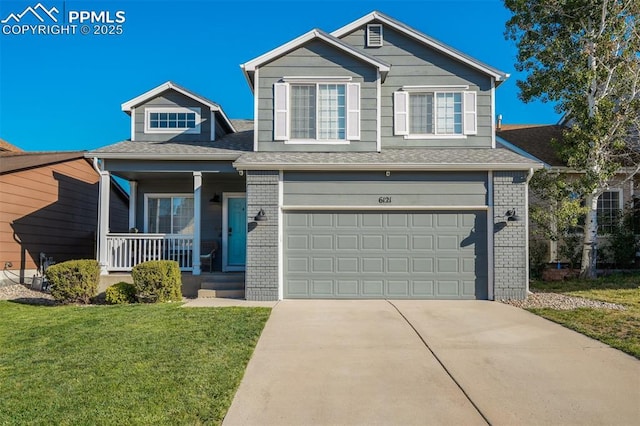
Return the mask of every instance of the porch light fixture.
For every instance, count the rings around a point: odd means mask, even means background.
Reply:
[[[216,193],[215,193],[211,199],[208,201],[211,203],[220,203],[220,195]]]
[[[507,211],[504,216],[507,222],[517,222],[522,220],[521,217],[516,214],[516,209],[514,208]]]
[[[262,207],[254,218],[255,221],[258,222],[266,221],[268,220],[266,215]]]

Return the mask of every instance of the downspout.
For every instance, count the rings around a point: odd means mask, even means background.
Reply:
[[[525,186],[525,265],[526,287],[526,294],[528,295],[530,292],[529,283],[530,285],[530,266],[529,251],[530,247],[529,238],[529,183],[532,178],[534,173],[534,169],[530,168],[526,179]]]

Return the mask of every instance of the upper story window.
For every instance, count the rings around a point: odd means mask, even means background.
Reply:
[[[459,90],[448,90],[423,87],[410,87],[405,90],[394,92],[394,134],[403,135],[407,138],[460,138],[469,135],[477,134],[476,99],[476,92]]]
[[[145,133],[181,133],[200,134],[200,108],[195,107],[191,108],[179,107],[164,107],[160,108],[145,108]]]
[[[291,83],[275,83],[274,88],[274,140],[283,140],[288,143],[347,143],[351,140],[360,140],[360,87],[358,83],[344,83],[295,81]]]
[[[291,106],[291,139],[346,140],[346,86],[342,84],[330,84],[300,85],[296,84],[290,86]]]

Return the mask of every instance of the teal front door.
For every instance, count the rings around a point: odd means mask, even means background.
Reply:
[[[241,197],[228,198],[227,209],[228,215],[227,246],[226,251],[227,265],[230,269],[244,269],[246,258],[247,219],[246,206],[246,198]]]

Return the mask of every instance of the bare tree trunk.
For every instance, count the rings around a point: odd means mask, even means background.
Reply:
[[[596,191],[585,198],[586,205],[589,209],[586,216],[584,228],[584,236],[580,276],[583,278],[596,278],[596,264],[597,258],[596,253],[597,231],[598,227],[597,220],[597,203],[599,195]]]

